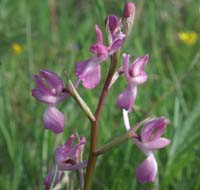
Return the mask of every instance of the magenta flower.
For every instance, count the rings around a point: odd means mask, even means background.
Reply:
[[[61,177],[62,171],[58,170],[57,171],[55,166],[53,166],[50,170],[44,181],[45,189],[46,190],[50,190],[51,185],[53,178],[55,172],[56,172],[55,176],[56,174],[55,180],[53,186],[54,187],[57,185]]]
[[[137,59],[130,65],[129,64],[130,55],[124,54],[123,55],[123,68],[125,77],[128,83],[128,85],[126,89],[119,95],[117,100],[117,104],[121,109],[125,109],[129,111],[131,111],[132,108],[134,104],[136,96],[137,96],[137,85],[140,84],[144,83],[147,79],[147,75],[144,70],[144,68],[148,61],[148,55],[147,55],[140,57]]]
[[[97,86],[99,83],[101,79],[101,72],[100,63],[107,60],[110,55],[111,55],[120,49],[123,43],[124,35],[122,35],[114,40],[112,44],[109,46],[104,45],[103,42],[103,37],[101,29],[100,29],[97,24],[95,28],[97,37],[97,43],[92,45],[89,50],[93,53],[93,57],[87,60],[80,62],[77,63],[75,72],[78,78],[83,82],[83,86],[86,88],[91,89]]]
[[[45,186],[46,190],[50,190],[51,183],[53,183],[53,176],[56,175],[56,176],[53,187],[55,187],[59,181],[61,177],[62,171],[67,170],[79,170],[81,169],[87,165],[87,161],[85,161],[81,162],[82,156],[86,142],[86,141],[85,137],[81,138],[80,139],[78,143],[73,148],[72,145],[75,139],[75,135],[71,135],[69,139],[67,140],[65,144],[58,147],[55,152],[55,165],[52,167],[44,181]]]
[[[163,134],[165,130],[166,126],[166,120],[164,117],[160,117],[151,121],[144,125],[144,126],[141,132],[140,139],[138,138],[132,138],[134,143],[142,150],[147,157],[137,168],[136,172],[136,176],[139,181],[139,182],[143,183],[148,182],[154,182],[157,174],[157,163],[153,154],[153,150],[157,150],[162,148],[166,146],[170,143],[170,140],[166,138],[161,137]]]
[[[71,135],[69,139],[68,140],[65,144],[58,147],[55,152],[55,160],[59,170],[75,170],[80,169],[84,167],[86,167],[87,163],[86,161],[80,162],[81,160],[82,153],[83,153],[86,142],[86,140],[84,137],[80,139],[79,143],[73,147],[72,146],[73,143],[75,139],[75,135]]]
[[[58,110],[55,106],[58,103],[62,101],[67,98],[68,94],[67,93],[63,93],[64,84],[62,80],[59,76],[52,72],[47,70],[41,70],[38,75],[35,75],[34,77],[36,85],[36,86],[37,87],[32,90],[32,95],[39,101],[47,104],[48,106],[45,112],[44,113],[43,120],[45,128],[51,130],[55,133],[59,133],[63,131],[65,123],[65,117],[63,113]]]

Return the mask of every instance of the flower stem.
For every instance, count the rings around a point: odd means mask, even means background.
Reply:
[[[137,129],[143,125],[143,124],[147,122],[147,119],[145,119],[135,125],[134,127],[129,130],[125,133],[121,135],[120,136],[115,138],[106,144],[96,150],[95,154],[98,156],[98,155],[103,154],[108,151],[109,151],[115,147],[118,146],[124,142],[128,139],[133,137],[137,137],[139,136],[135,133]]]
[[[96,152],[96,148],[98,140],[98,129],[100,114],[102,110],[105,100],[107,96],[110,84],[116,68],[118,60],[118,56],[119,52],[117,52],[111,56],[111,62],[110,67],[105,83],[99,100],[95,114],[95,121],[91,121],[91,126],[92,124],[91,131],[90,148],[88,164],[86,169],[85,182],[84,190],[91,190],[92,179],[95,167],[97,157]]]

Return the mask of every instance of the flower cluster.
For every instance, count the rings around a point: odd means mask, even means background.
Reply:
[[[36,87],[32,90],[32,94],[35,99],[48,105],[43,116],[44,127],[56,134],[63,133],[66,122],[66,118],[62,112],[57,109],[57,104],[65,101],[68,96],[72,96],[90,120],[92,126],[90,150],[88,161],[82,161],[82,156],[86,142],[85,137],[80,138],[78,143],[74,146],[72,146],[75,139],[75,135],[71,135],[64,145],[59,146],[55,152],[55,163],[45,179],[45,188],[48,190],[56,186],[60,180],[63,171],[70,170],[80,171],[87,166],[85,181],[88,190],[89,189],[92,173],[95,165],[98,149],[96,148],[97,144],[99,114],[101,111],[108,91],[114,82],[116,82],[119,76],[124,77],[127,83],[124,90],[118,96],[116,101],[119,108],[122,109],[123,114],[124,124],[127,130],[131,130],[128,114],[133,110],[137,94],[138,85],[145,83],[148,77],[145,68],[149,59],[149,55],[144,55],[139,57],[132,62],[129,54],[122,52],[122,65],[116,70],[122,48],[131,31],[133,25],[136,7],[134,3],[130,2],[125,4],[122,19],[114,15],[109,15],[106,19],[105,25],[107,34],[108,44],[105,45],[101,28],[97,24],[95,27],[97,42],[90,46],[90,51],[93,55],[89,59],[76,63],[75,74],[78,79],[75,88],[68,76],[66,86],[61,78],[54,72],[47,70],[42,70],[34,76]],[[147,157],[138,167],[136,171],[136,176],[140,183],[154,182],[157,172],[157,164],[153,154],[153,150],[161,149],[169,144],[171,140],[161,137],[166,127],[166,120],[163,116],[147,122],[142,129],[140,135],[131,136],[134,143]],[[110,69],[96,109],[96,114],[93,113],[79,94],[76,89],[80,82],[87,89],[93,89],[101,82],[101,64],[109,59],[111,60]],[[113,141],[98,152],[107,151],[108,147],[113,147]],[[80,183],[81,190],[83,183]],[[120,143],[122,141],[118,139]]]

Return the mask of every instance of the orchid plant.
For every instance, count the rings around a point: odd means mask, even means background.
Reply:
[[[122,18],[119,19],[116,15],[111,15],[106,18],[106,29],[108,40],[108,45],[104,43],[102,32],[98,24],[95,27],[97,42],[91,45],[90,50],[92,57],[86,60],[78,62],[75,69],[75,74],[78,78],[75,86],[66,74],[67,81],[65,85],[64,81],[55,73],[48,70],[42,70],[34,76],[36,87],[32,90],[32,94],[35,99],[46,104],[47,108],[44,113],[43,117],[44,127],[56,134],[62,133],[67,120],[64,114],[56,108],[56,105],[65,101],[69,96],[73,97],[91,123],[90,145],[88,159],[82,161],[82,157],[86,143],[85,137],[78,138],[78,143],[73,146],[76,135],[72,134],[64,145],[59,146],[55,151],[55,162],[44,181],[46,190],[50,190],[57,186],[62,176],[63,171],[76,171],[79,185],[79,189],[91,190],[92,178],[98,156],[101,155],[129,139],[148,157],[136,168],[136,177],[140,183],[155,182],[158,169],[153,150],[161,149],[169,144],[170,140],[162,137],[166,127],[167,121],[164,117],[145,119],[133,127],[130,126],[129,119],[129,114],[134,108],[134,104],[137,94],[138,85],[145,83],[149,75],[144,71],[149,59],[149,55],[143,55],[130,64],[130,55],[126,53],[122,53],[122,66],[116,67],[120,60],[121,50],[131,32],[136,9],[133,1],[125,4]],[[97,147],[99,122],[103,106],[111,86],[115,83],[120,76],[125,78],[127,84],[125,89],[116,99],[117,106],[122,110],[123,119],[126,132],[120,136],[115,138],[101,147]],[[110,57],[110,68],[101,93],[95,114],[94,114],[78,92],[77,87],[82,84],[87,89],[93,89],[101,82],[101,68]],[[141,133],[136,133],[138,128],[143,126]]]

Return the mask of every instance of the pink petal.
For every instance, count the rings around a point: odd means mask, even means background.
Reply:
[[[94,57],[92,59],[82,62],[78,63],[76,69],[76,74],[83,83],[83,86],[86,88],[91,89],[95,87],[99,84],[101,77],[101,73],[100,62],[104,59],[100,58]]]
[[[141,143],[137,138],[132,138],[132,139],[134,143],[146,156],[150,156],[152,154],[152,150],[148,149],[145,144]]]
[[[124,41],[120,39],[115,41],[114,40],[113,45],[112,43],[109,51],[109,55],[111,55],[119,50],[122,46]]]
[[[64,162],[66,160],[71,148],[74,141],[76,137],[74,136],[76,135],[71,135],[69,139],[65,142],[65,144],[58,147],[55,152],[55,160],[57,165],[61,165],[63,161]]]
[[[140,74],[142,70],[143,72],[144,70],[144,68],[148,61],[149,57],[150,56],[146,55],[141,57],[140,57],[135,60],[133,64],[130,65],[130,71],[132,72],[133,76],[136,76]]]
[[[141,84],[145,82],[146,82],[147,78],[148,80],[148,76],[145,72],[141,72],[138,76],[132,78],[131,82],[137,84]]]
[[[136,172],[136,176],[140,183],[153,182],[155,181],[157,173],[157,164],[155,159],[153,155],[153,154],[149,156],[148,155],[147,159],[144,160],[137,168]]]
[[[106,23],[107,29],[112,33],[110,34],[115,34],[116,31],[118,27],[118,20],[117,16],[113,15],[109,15],[106,19]]]
[[[104,61],[105,60],[108,58],[108,48],[103,44],[95,44],[90,47],[90,51],[96,55],[96,56],[100,57],[100,56],[104,57]]]
[[[125,77],[127,81],[131,81],[132,78],[129,73],[129,65],[130,55],[124,53],[123,56],[123,68]]]
[[[153,150],[160,149],[168,145],[169,143],[170,145],[170,140],[166,138],[159,138],[157,139],[152,141],[145,144],[145,146],[149,149]]]
[[[127,109],[125,110],[131,111],[132,108],[134,104],[137,93],[137,86],[128,86],[118,97],[117,101],[117,105],[122,109]]]
[[[49,104],[56,104],[58,101],[57,97],[52,95],[43,94],[40,90],[35,88],[35,89],[32,90],[32,96],[34,96],[38,101],[43,102]]]
[[[63,113],[59,111],[56,107],[52,106],[48,106],[48,107],[45,111],[43,118],[45,128],[48,129],[52,130],[55,133],[59,133],[63,132],[65,123],[65,117]]]
[[[80,62],[77,63],[76,66],[75,74],[79,77],[79,76],[83,75],[84,71],[88,68],[86,67],[89,67],[92,60],[93,59],[90,59]]]
[[[102,32],[98,25],[96,25],[95,28],[97,40],[97,43],[103,43],[103,37]]]
[[[34,79],[35,81],[36,87],[42,94],[47,95],[54,95],[51,91],[51,90],[47,88],[47,85],[46,87],[39,75],[34,75]]]
[[[163,134],[166,127],[166,119],[164,117],[160,117],[160,118],[153,119],[153,120],[145,124],[141,132],[141,138],[143,143],[148,143],[157,139],[160,138]]]
[[[42,70],[41,69],[40,74],[47,84],[52,92],[54,93],[58,93],[62,92],[63,88],[64,88],[64,84],[61,78],[56,74],[50,71],[46,70]]]

